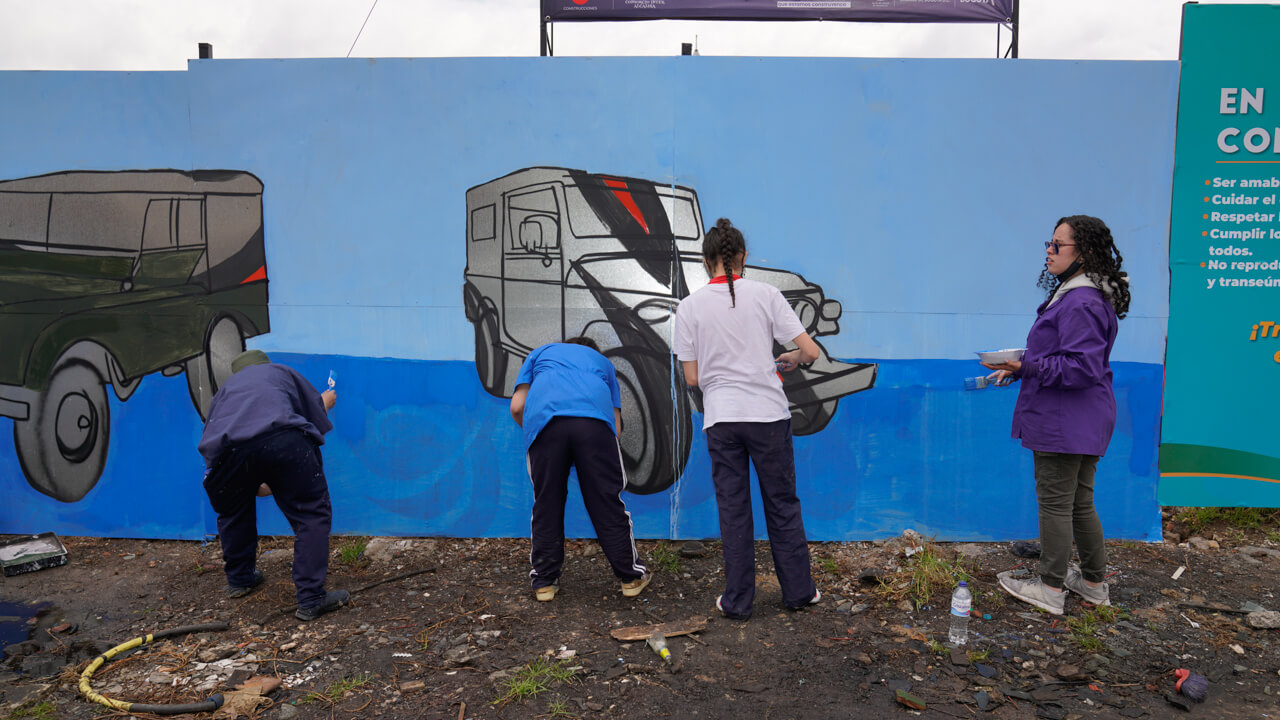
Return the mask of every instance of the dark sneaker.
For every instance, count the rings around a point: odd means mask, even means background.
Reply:
[[[636,597],[649,585],[653,577],[653,572],[645,572],[641,577],[634,580],[623,582],[621,584],[621,592],[624,597]]]
[[[822,596],[820,591],[815,588],[815,592],[813,596],[809,601],[802,605],[794,607],[789,607],[790,610],[799,610],[805,607],[818,604],[821,600]]]
[[[1086,601],[1095,605],[1110,605],[1109,598],[1109,585],[1104,582],[1093,588],[1089,587],[1083,578],[1078,566],[1070,565],[1064,580],[1064,588],[1078,594]]]
[[[250,585],[239,587],[228,584],[224,589],[229,598],[235,599],[244,597],[252,593],[256,590],[265,582],[265,578],[262,572],[255,568]]]
[[[1056,615],[1064,615],[1066,591],[1055,591],[1044,585],[1039,576],[1026,580],[1012,578],[1010,572],[1006,571],[997,575],[1001,587],[1012,596],[1018,599]]]
[[[716,609],[725,617],[732,620],[745,621],[750,618],[750,614],[747,615],[731,614],[725,611],[722,606],[722,596],[718,596],[715,603]]]
[[[295,613],[295,617],[302,621],[311,621],[324,614],[338,610],[349,602],[350,596],[349,592],[345,590],[328,591],[323,601],[315,606],[303,607],[299,606]]]

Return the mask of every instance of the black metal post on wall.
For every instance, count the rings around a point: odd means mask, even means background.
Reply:
[[[1015,59],[1018,58],[1019,24],[1019,20],[1020,0],[1014,0],[1012,12],[1012,36],[1010,50],[1010,56]]]
[[[198,43],[198,59],[213,59],[213,49],[211,43],[202,43]]]
[[[554,56],[553,47],[552,34],[553,23],[549,16],[544,15],[540,24],[540,56]]]

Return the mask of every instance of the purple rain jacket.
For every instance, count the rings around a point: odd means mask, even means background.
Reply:
[[[219,456],[228,449],[257,437],[288,428],[300,428],[317,446],[324,443],[323,435],[333,429],[321,395],[301,374],[288,366],[273,363],[246,366],[224,382],[212,399],[208,419],[198,448],[208,467],[212,467]]]
[[[1021,385],[1012,419],[1012,437],[1020,438],[1024,447],[1037,451],[1103,456],[1108,446],[1117,420],[1109,357],[1117,335],[1118,319],[1112,305],[1102,291],[1089,282],[1066,290],[1055,303],[1048,300],[1037,309],[1037,318],[1028,334],[1026,350],[1019,374]]]

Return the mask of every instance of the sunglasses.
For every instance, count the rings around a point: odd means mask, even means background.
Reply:
[[[1057,255],[1062,247],[1074,247],[1075,243],[1060,243],[1053,241],[1047,241],[1043,244],[1046,249],[1051,250],[1053,254]]]

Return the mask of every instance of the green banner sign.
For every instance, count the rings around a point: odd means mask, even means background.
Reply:
[[[1184,5],[1180,88],[1170,244],[1171,288],[1161,452],[1159,501],[1163,505],[1280,507],[1280,444],[1277,440],[1276,388],[1280,383],[1280,59],[1280,5]]]

